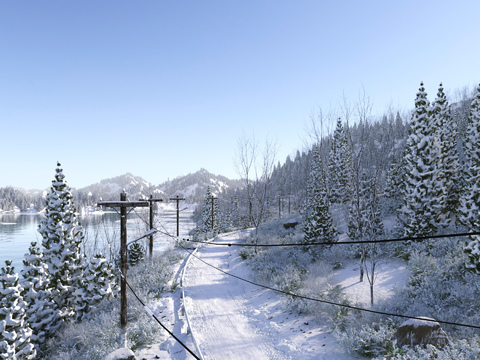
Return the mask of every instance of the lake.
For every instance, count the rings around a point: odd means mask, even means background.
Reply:
[[[28,252],[31,242],[35,241],[41,245],[42,238],[37,230],[41,220],[41,216],[37,214],[0,214],[0,268],[5,266],[5,260],[12,260],[16,272],[20,272],[23,267],[23,255]],[[120,216],[114,212],[105,212],[101,214],[82,216],[80,222],[84,230],[85,240],[83,249],[87,254],[102,253],[109,257],[118,254],[120,243]],[[175,204],[160,204],[154,215],[154,226],[163,232],[154,235],[154,252],[160,252],[175,241],[172,237],[165,234],[176,236],[176,211]],[[138,209],[130,212],[127,218],[127,241],[131,241],[145,233],[148,229],[149,217],[148,209]],[[180,237],[187,237],[189,232],[196,226],[191,219],[194,209],[194,205],[181,205],[180,222]],[[147,244],[148,238],[140,240],[143,244]]]

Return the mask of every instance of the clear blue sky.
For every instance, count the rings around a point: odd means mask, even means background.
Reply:
[[[242,132],[255,134],[257,140],[276,139],[280,148],[277,158],[281,161],[304,145],[305,123],[315,108],[327,109],[338,105],[343,95],[355,102],[362,85],[375,104],[375,113],[381,113],[389,104],[402,109],[411,108],[421,80],[432,101],[441,80],[447,91],[474,85],[480,81],[480,1],[474,1],[277,1],[44,1],[0,1],[0,186],[12,185],[27,188],[48,188],[53,178],[57,160],[61,162],[69,185],[77,188],[128,172],[138,175],[155,184],[184,173],[194,172],[203,167],[214,173],[236,178],[233,162],[237,140]]]

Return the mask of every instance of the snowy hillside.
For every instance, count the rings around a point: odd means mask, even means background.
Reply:
[[[223,176],[213,174],[204,169],[202,169],[192,174],[187,174],[165,182],[158,186],[159,190],[168,195],[173,196],[177,195],[185,197],[188,203],[201,203],[206,192],[207,187],[210,186],[213,196],[217,196],[221,193],[225,193],[231,190],[241,187],[241,182],[237,180],[231,180]]]

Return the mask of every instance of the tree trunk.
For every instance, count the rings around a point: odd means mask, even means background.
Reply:
[[[360,267],[360,282],[363,282],[364,275],[365,259],[365,254],[363,250],[363,248],[361,252]]]
[[[374,304],[374,286],[372,282],[370,285],[371,304],[373,306]]]

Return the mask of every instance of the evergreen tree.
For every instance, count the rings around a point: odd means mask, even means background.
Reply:
[[[218,234],[220,230],[221,221],[220,217],[220,213],[216,199],[213,196],[211,192],[210,186],[208,185],[202,208],[202,214],[203,232],[205,233],[212,232],[214,236]],[[213,205],[211,204],[213,200]]]
[[[135,242],[129,246],[127,250],[128,256],[128,262],[129,266],[134,266],[145,259],[145,249],[139,242]]]
[[[313,148],[310,164],[310,168],[309,172],[307,176],[307,186],[305,199],[303,212],[304,220],[307,221],[310,217],[313,211],[316,199],[317,193],[316,193],[319,186],[320,178],[323,174],[321,167],[321,161],[319,147],[315,145]]]
[[[325,179],[323,174],[320,155],[317,147],[315,147],[311,165],[308,183],[307,203],[305,211],[307,215],[305,222],[305,228],[304,243],[323,242],[331,243],[335,241],[336,234],[326,201],[327,197]]]
[[[340,119],[339,118],[333,136],[333,141],[329,155],[328,170],[328,196],[331,203],[347,203],[351,197],[351,185],[352,163],[352,157],[350,148],[344,128]]]
[[[459,210],[462,222],[471,231],[480,231],[480,223],[478,217],[480,206],[480,109],[480,85],[479,83],[470,107],[470,113],[468,118],[466,134],[466,140],[464,145],[465,161],[464,169],[463,173],[465,174],[466,186],[461,193],[460,202],[461,206]],[[480,273],[480,236],[470,236],[468,241],[464,249],[468,256],[468,260],[466,264],[467,268]]]
[[[394,158],[386,175],[386,181],[384,191],[384,197],[391,200],[393,204],[391,205],[395,210],[399,208],[404,198],[403,195],[403,188],[405,172],[405,164],[402,159],[399,163]]]
[[[431,203],[435,210],[435,218],[438,224],[444,226],[448,226],[448,220],[453,218],[456,214],[459,199],[458,176],[458,166],[459,162],[457,148],[457,127],[452,118],[450,109],[441,83],[436,98],[432,104],[431,113],[431,120],[432,126],[435,131],[435,137],[434,142],[436,147],[437,157],[435,166],[434,181],[432,198],[436,199],[437,203]]]
[[[461,222],[471,230],[479,231],[476,225],[480,208],[480,118],[480,84],[476,90],[474,97],[471,103],[469,116],[467,120],[466,138],[464,144],[464,148],[465,160],[463,172],[465,179],[466,186],[461,193],[460,202],[461,206],[459,210]]]
[[[78,321],[83,319],[88,314],[104,299],[116,296],[119,290],[116,281],[112,264],[108,262],[103,254],[98,254],[90,259],[84,276],[85,280],[83,289],[77,289],[75,293],[77,300],[76,314],[76,318]],[[129,255],[129,261],[131,258]]]
[[[38,351],[48,337],[52,336],[61,324],[59,314],[55,311],[56,305],[51,299],[51,294],[49,290],[49,284],[48,267],[43,261],[43,256],[36,242],[32,242],[28,253],[24,255],[23,266],[21,273],[24,280],[22,282],[23,288],[22,295],[27,305],[26,312],[26,318],[33,332],[31,340],[35,345]]]
[[[34,359],[36,355],[36,351],[33,344],[31,344],[30,340],[32,332],[26,321],[26,309],[27,305],[21,296],[22,289],[19,283],[18,274],[14,272],[11,260],[6,260],[6,267],[2,267],[0,275],[0,293],[1,297],[0,310],[0,357],[4,359],[20,360],[27,359]]]
[[[404,236],[424,236],[434,233],[436,229],[435,208],[440,200],[435,196],[434,181],[437,152],[434,143],[434,130],[430,121],[429,112],[429,102],[422,82],[415,101],[415,109],[412,118],[411,125],[404,156],[405,166],[404,205],[401,211],[405,217],[405,223]]]
[[[218,199],[213,199],[213,205],[214,209],[213,210],[214,222],[214,226],[213,235],[215,236],[224,231],[223,227],[222,214],[219,208]]]
[[[38,230],[42,237],[44,260],[47,265],[50,280],[49,287],[52,299],[55,303],[59,314],[63,320],[74,317],[76,298],[73,293],[78,289],[83,288],[83,273],[86,265],[84,256],[81,252],[80,246],[84,239],[83,231],[77,219],[77,215],[70,188],[65,182],[63,171],[58,162],[55,176],[50,192],[46,197],[45,216],[41,221]]]

